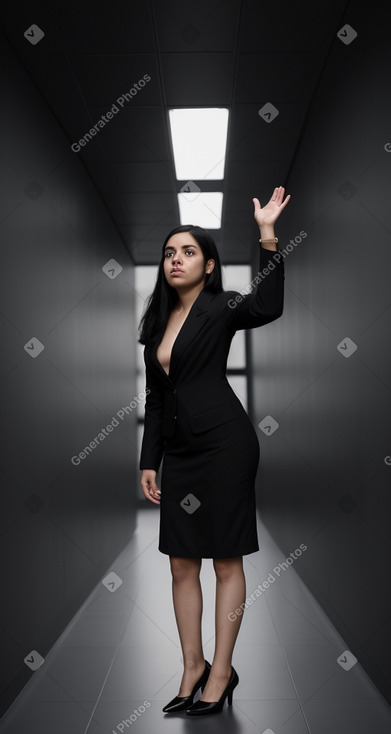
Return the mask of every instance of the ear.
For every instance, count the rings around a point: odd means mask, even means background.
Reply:
[[[213,259],[209,259],[206,268],[206,274],[210,274],[213,270],[215,266],[215,260]]]

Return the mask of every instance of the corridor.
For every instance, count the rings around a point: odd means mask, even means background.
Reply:
[[[247,734],[366,734],[389,734],[391,727],[391,710],[357,661],[351,668],[345,644],[298,576],[293,563],[289,565],[262,524],[258,524],[261,550],[244,558],[247,598],[259,585],[264,587],[263,593],[245,610],[232,662],[239,675],[239,684],[234,692],[232,708],[225,702],[222,714],[203,716],[200,722],[184,714],[163,714],[161,708],[177,694],[182,673],[181,652],[171,600],[171,577],[168,558],[157,550],[158,509],[143,506],[140,500],[137,528],[132,540],[91,595],[0,723],[0,734],[20,734],[24,732],[47,734],[116,734],[130,731],[145,734],[156,732],[171,734],[191,733],[196,731]],[[200,578],[204,590],[203,637],[205,658],[212,663],[214,647],[214,573],[211,559],[203,559]],[[112,582],[112,572],[120,578]]]

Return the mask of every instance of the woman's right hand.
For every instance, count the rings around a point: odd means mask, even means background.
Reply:
[[[156,484],[156,471],[151,469],[143,469],[140,481],[145,498],[156,504],[160,504],[160,498],[161,492]]]

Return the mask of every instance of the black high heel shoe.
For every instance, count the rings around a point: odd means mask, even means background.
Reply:
[[[193,699],[197,691],[201,687],[202,691],[206,684],[209,674],[211,667],[210,663],[205,660],[205,668],[203,673],[199,680],[195,684],[190,695],[185,697],[181,697],[177,696],[168,703],[162,710],[163,712],[168,713],[174,713],[182,711],[185,711],[188,706],[193,704]]]
[[[228,699],[228,705],[232,705],[233,690],[238,685],[239,679],[238,675],[233,666],[231,666],[232,670],[229,682],[228,683],[220,698],[217,702],[206,702],[199,699],[186,710],[187,715],[196,715],[212,714],[220,712],[222,710],[226,696]]]

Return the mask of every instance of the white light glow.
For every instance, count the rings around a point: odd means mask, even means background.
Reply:
[[[227,141],[228,119],[228,109],[222,108],[192,108],[188,109],[169,109],[169,117],[176,173],[176,179],[181,180],[218,180],[223,179]]]
[[[203,227],[207,229],[219,229],[221,226],[221,220],[223,196],[222,192],[202,192],[194,196],[194,194],[179,193],[178,196],[180,219],[181,224],[192,224]]]

